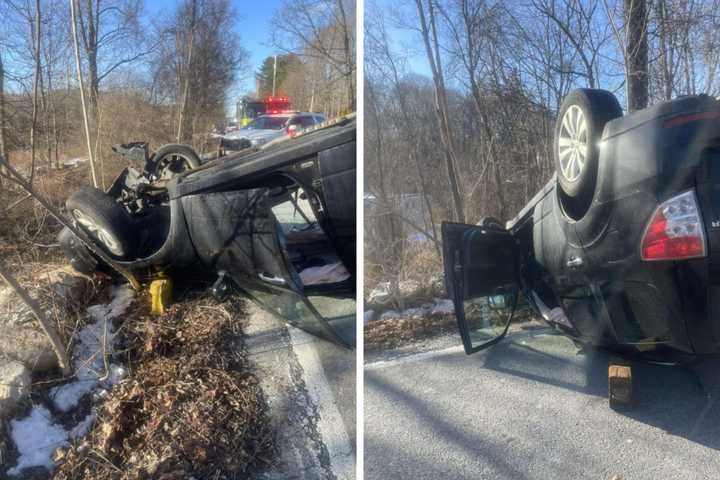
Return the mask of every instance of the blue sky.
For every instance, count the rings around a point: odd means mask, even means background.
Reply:
[[[401,16],[409,20],[414,22],[416,18],[415,7],[413,2],[393,0],[375,0],[375,4],[382,9],[382,13],[385,18],[385,23],[391,42],[390,47],[394,53],[403,53],[407,62],[407,67],[414,73],[430,77],[431,73],[421,38],[418,32],[410,30],[397,26],[394,16]],[[370,12],[369,2],[366,2],[366,14]]]

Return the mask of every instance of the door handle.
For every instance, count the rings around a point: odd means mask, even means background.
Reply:
[[[275,276],[268,276],[263,273],[259,273],[259,277],[261,280],[271,284],[284,286],[286,284],[286,280],[284,278]]]
[[[572,268],[577,268],[583,265],[583,261],[581,257],[572,257],[566,263],[567,267]]]

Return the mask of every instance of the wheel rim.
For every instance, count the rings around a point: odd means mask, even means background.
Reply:
[[[157,163],[157,178],[163,180],[169,180],[174,176],[185,171],[192,169],[192,163],[189,158],[182,154],[176,153],[168,154],[159,159]]]
[[[588,141],[587,120],[581,108],[576,105],[572,105],[567,110],[562,119],[558,140],[558,154],[560,166],[560,173],[567,181],[572,182],[576,181],[584,172],[587,163],[588,147]]]
[[[96,238],[112,253],[117,256],[121,256],[124,253],[120,247],[120,241],[111,233],[97,224],[93,219],[77,209],[73,210],[73,215],[79,224],[83,226],[88,232]]]

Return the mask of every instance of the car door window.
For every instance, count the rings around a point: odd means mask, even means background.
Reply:
[[[294,326],[314,335],[329,341],[347,346],[354,346],[354,338],[347,338],[325,321],[321,320],[322,316],[308,299],[295,291],[267,284],[249,283],[243,283],[240,288],[263,307]],[[351,319],[354,327],[354,315]]]
[[[519,280],[519,257],[515,241],[511,233],[503,230],[451,223],[443,223],[442,228],[446,288],[454,303],[457,320],[466,353],[473,353],[499,342],[507,333],[516,304],[520,288]]]

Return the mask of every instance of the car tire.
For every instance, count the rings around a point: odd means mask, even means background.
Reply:
[[[505,228],[499,220],[494,217],[490,216],[483,216],[476,225],[479,226],[491,229],[504,230]]]
[[[614,94],[606,90],[594,89],[576,89],[569,93],[565,98],[558,113],[555,130],[553,151],[558,182],[568,209],[576,212],[586,209],[592,199],[597,178],[599,150],[598,145],[607,122],[622,116],[622,109]]]
[[[100,190],[91,187],[85,186],[70,196],[66,202],[66,208],[79,227],[83,230],[110,256],[117,259],[126,259],[133,254],[135,243],[133,235],[132,219],[126,210],[110,196]]]
[[[169,144],[161,147],[154,153],[152,161],[152,171],[148,173],[153,175],[158,179],[169,179],[186,171],[198,168],[201,164],[201,160],[195,150],[189,146],[178,144]]]

